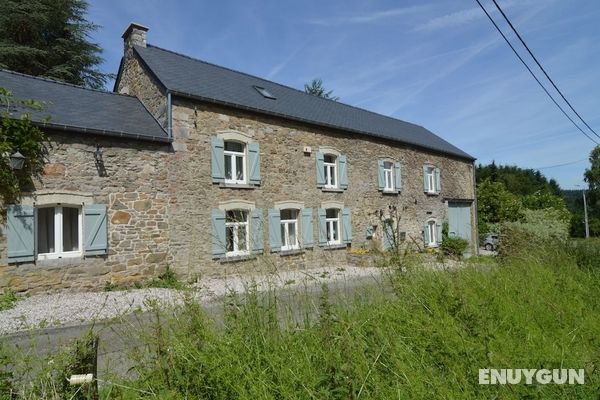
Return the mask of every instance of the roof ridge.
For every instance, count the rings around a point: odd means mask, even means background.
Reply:
[[[429,130],[421,125],[406,121],[386,115],[338,101],[309,94],[299,89],[276,82],[227,67],[223,66],[193,57],[174,51],[150,44],[147,44],[148,47],[174,54],[191,60],[233,72],[276,85],[282,87],[296,91],[304,95],[313,97],[323,101],[327,101],[357,110],[358,110],[396,121],[398,121],[425,129],[430,132]]]
[[[39,76],[35,76],[14,71],[0,68],[0,72],[3,72],[14,75],[50,83],[59,84],[65,86],[104,94],[124,96],[130,98],[137,98],[136,96],[105,90],[89,88],[82,86],[46,77]]]

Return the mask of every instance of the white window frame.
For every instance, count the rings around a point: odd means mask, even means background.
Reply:
[[[384,185],[384,192],[391,192],[395,190],[394,173],[394,163],[389,161],[384,161],[383,163]],[[386,165],[389,165],[389,168],[386,168]]]
[[[436,193],[436,182],[435,171],[435,167],[431,166],[428,166],[426,172],[426,176],[428,184],[428,188],[427,192],[430,193]]]
[[[327,245],[337,245],[341,244],[341,222],[340,220],[341,210],[337,208],[330,208],[326,210],[326,229]],[[328,232],[333,232],[336,231],[338,236],[336,240],[329,240]],[[333,218],[327,217],[327,210],[335,210],[337,217]],[[337,223],[337,228],[335,231],[333,228]]]
[[[427,243],[428,248],[429,247],[436,247],[440,244],[437,241],[437,221],[433,219],[432,219],[427,222],[427,227],[429,235],[429,243]]]
[[[226,140],[224,143],[224,171],[226,171],[227,157],[228,155],[230,158],[232,175],[232,179],[225,178],[225,184],[247,184],[247,143],[231,140]],[[225,150],[226,145],[228,142],[235,143],[239,144],[243,146],[244,150],[243,152],[238,152],[229,150]],[[237,179],[237,161],[236,163],[238,157],[242,159],[242,172],[243,178],[240,180]]]
[[[36,244],[36,251],[38,260],[83,257],[83,224],[82,207],[79,205],[56,204],[54,205],[37,206],[35,210]],[[54,209],[54,247],[55,251],[51,253],[37,253],[37,249],[39,249],[38,237],[39,227],[38,210],[43,208],[49,208]],[[62,214],[63,207],[68,208],[76,208],[78,211],[78,251],[63,251],[63,212]]]
[[[249,224],[250,213],[249,210],[243,209],[230,209],[225,211],[226,213],[225,231],[227,235],[228,228],[232,228],[233,238],[232,239],[233,250],[225,252],[227,257],[234,256],[238,256],[247,255],[250,253],[249,246],[250,237]],[[246,217],[246,221],[227,221],[227,212],[234,212],[236,211],[245,213]],[[246,249],[239,249],[239,231],[244,228],[246,235]]]
[[[295,209],[281,209],[280,213],[285,210],[290,210],[296,213],[296,219],[280,219],[281,225],[283,228],[283,235],[281,239],[282,243],[281,250],[283,251],[296,250],[300,248],[298,234],[299,236],[299,220],[298,222],[299,214],[299,210]],[[292,223],[294,226],[294,230],[296,242],[295,244],[290,243],[289,232],[289,227]]]
[[[338,156],[334,154],[326,153],[328,154],[324,154],[324,158],[323,162],[325,179],[325,183],[324,188],[334,189],[338,187],[339,181],[337,174],[337,169]],[[333,162],[329,162],[325,161],[325,157],[331,157],[335,160]],[[332,185],[332,181],[334,182]]]

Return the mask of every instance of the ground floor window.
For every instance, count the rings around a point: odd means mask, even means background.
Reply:
[[[427,245],[430,246],[436,246],[438,245],[437,240],[437,230],[436,221],[434,220],[429,220],[426,227],[427,231],[427,235],[426,236],[428,240],[427,241]]]
[[[248,230],[248,212],[244,210],[230,210],[226,212],[226,220],[225,224],[226,232],[226,246],[227,256],[244,255],[249,253],[248,239],[249,235]]]
[[[327,244],[330,245],[340,244],[341,243],[339,230],[340,226],[340,216],[339,218],[340,210],[333,208],[329,208],[331,209],[326,209],[326,224]]]
[[[292,209],[284,209],[280,211],[281,231],[281,236],[282,250],[293,250],[299,248],[298,237],[298,210]]]
[[[42,259],[49,258],[57,258],[81,256],[82,242],[82,216],[80,207],[66,206],[57,206],[55,207],[41,207],[37,209],[37,250],[38,258]]]

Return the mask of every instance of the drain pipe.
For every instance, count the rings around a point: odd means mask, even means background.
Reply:
[[[172,95],[170,91],[168,91],[167,94],[167,131],[169,139],[172,139],[173,135],[172,130]]]

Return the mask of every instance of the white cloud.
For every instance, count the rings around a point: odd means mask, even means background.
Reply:
[[[421,6],[408,7],[398,8],[380,11],[375,11],[359,15],[348,16],[317,19],[313,19],[308,21],[309,24],[328,26],[334,25],[357,24],[361,24],[377,22],[382,20],[400,16],[421,11],[425,8]]]
[[[471,8],[469,9],[462,10],[441,16],[433,18],[423,24],[419,25],[412,30],[415,32],[429,32],[456,26],[464,25],[465,24],[483,16],[482,10],[479,8]]]

